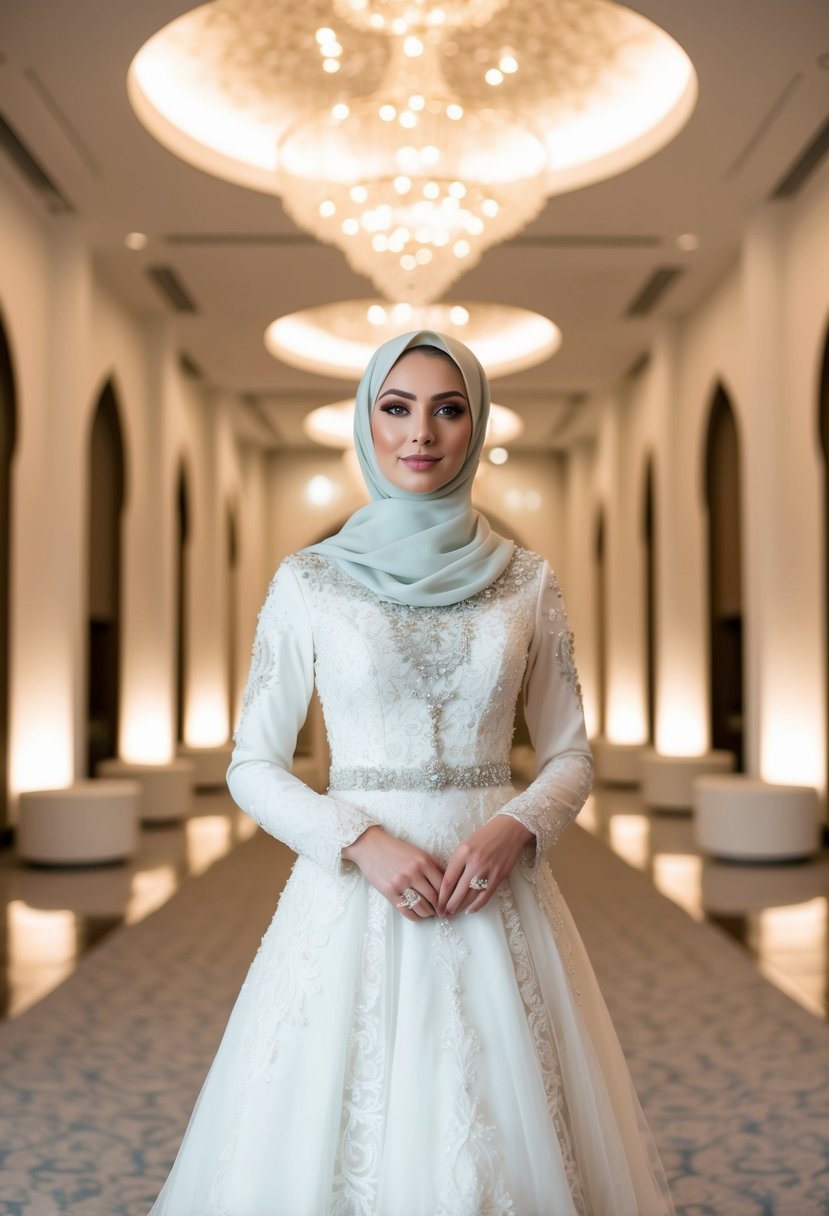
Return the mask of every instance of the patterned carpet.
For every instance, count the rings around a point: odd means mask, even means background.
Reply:
[[[260,834],[180,891],[163,909],[136,926],[118,930],[85,956],[74,975],[42,1003],[0,1029],[0,1215],[5,1216],[145,1216],[163,1181],[237,992],[291,864],[288,851]],[[591,954],[665,1162],[680,1216],[818,1216],[829,1211],[829,1030],[765,982],[739,948],[711,927],[696,924],[589,834],[573,828],[557,848],[555,870]]]

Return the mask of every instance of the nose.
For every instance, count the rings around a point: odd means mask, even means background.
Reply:
[[[431,415],[427,410],[414,418],[414,432],[412,435],[412,442],[420,446],[428,445],[434,443],[434,430]]]

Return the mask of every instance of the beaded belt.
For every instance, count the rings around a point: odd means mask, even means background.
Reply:
[[[511,771],[509,762],[487,762],[477,765],[452,767],[439,761],[431,761],[418,769],[397,769],[384,767],[332,766],[329,778],[329,790],[429,790],[449,788],[476,788],[506,785],[511,783]]]

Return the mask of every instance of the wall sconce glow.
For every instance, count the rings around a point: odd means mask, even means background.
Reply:
[[[41,704],[32,703],[18,716],[12,736],[10,785],[16,793],[29,790],[65,788],[72,783],[74,775],[73,759],[71,752],[71,723],[47,703]]]
[[[617,677],[611,680],[609,689],[605,732],[608,740],[614,744],[629,745],[645,743],[647,736],[642,690],[635,680],[626,681]]]
[[[264,341],[269,352],[289,365],[319,374],[359,380],[374,350],[383,342],[402,333],[415,330],[433,330],[458,338],[473,350],[492,379],[534,366],[553,355],[561,347],[562,333],[551,320],[539,314],[512,306],[474,303],[434,304],[417,307],[380,300],[358,299],[315,307],[278,318],[265,330]]]
[[[227,695],[225,689],[218,685],[209,689],[204,687],[193,690],[187,700],[187,706],[184,732],[186,744],[191,747],[211,747],[221,745],[227,741],[229,730]]]
[[[323,475],[316,475],[311,477],[306,487],[305,496],[308,502],[315,506],[327,506],[337,497],[338,488],[331,479]]]
[[[694,705],[690,689],[685,693],[678,691],[669,702],[664,696],[659,702],[656,725],[656,749],[661,755],[683,757],[702,756],[708,749],[708,730],[703,707]]]
[[[489,452],[489,460],[496,465],[503,465],[509,460],[509,453],[506,448],[499,446],[492,448]]]
[[[121,732],[120,754],[127,762],[143,764],[167,764],[173,757],[172,724],[170,707],[164,697],[157,693],[148,692],[132,697],[125,706]]]
[[[765,705],[762,717],[760,766],[761,778],[770,783],[804,785],[822,789],[825,783],[824,770],[825,742],[821,712],[811,713],[804,702],[776,695],[773,706]]]
[[[353,398],[316,408],[303,419],[303,430],[311,440],[323,446],[343,449],[352,448],[353,422],[355,403]],[[492,402],[485,446],[510,442],[524,430],[523,419],[510,409]],[[336,486],[325,476],[316,476],[309,482],[306,492],[307,500],[317,505],[327,505],[336,494]]]

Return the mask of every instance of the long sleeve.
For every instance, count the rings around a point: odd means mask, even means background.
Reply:
[[[343,873],[354,864],[341,860],[341,850],[375,822],[362,810],[328,795],[319,795],[290,773],[298,733],[305,719],[314,684],[314,645],[311,625],[300,586],[290,564],[282,563],[271,583],[257,623],[250,671],[243,699],[243,707],[227,777],[230,792],[237,804],[271,835],[283,841],[296,852],[313,860],[330,873]]]
[[[498,813],[509,815],[523,823],[536,836],[535,855],[527,875],[533,877],[542,856],[556,841],[581,808],[591,788],[593,765],[583,717],[580,687],[573,657],[573,639],[557,579],[545,561],[537,606],[535,628],[529,651],[523,689],[526,720],[536,755],[536,776],[527,789],[508,802]]]

